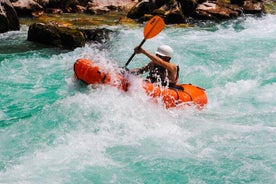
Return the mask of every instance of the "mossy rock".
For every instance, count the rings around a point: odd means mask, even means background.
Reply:
[[[84,35],[80,30],[68,28],[69,27],[60,27],[48,24],[38,23],[34,23],[29,27],[28,34],[28,40],[54,46],[61,47],[67,49],[75,49],[73,48],[84,46],[86,40]]]
[[[69,49],[74,49],[72,48],[80,47],[84,46],[86,41],[85,36],[80,30],[68,28],[66,27],[57,27],[58,30],[60,35],[62,47]]]
[[[264,3],[264,9],[265,13],[272,14],[276,14],[276,2],[274,1],[268,1]]]
[[[47,24],[41,23],[34,23],[29,27],[28,36],[28,40],[45,44],[60,47],[66,49],[72,49],[83,46],[88,42],[105,43],[109,41],[110,39],[110,35],[113,31],[104,28],[90,29],[77,29],[66,27],[60,27],[56,25]]]

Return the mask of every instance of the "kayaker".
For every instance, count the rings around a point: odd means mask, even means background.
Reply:
[[[150,63],[145,66],[141,68],[139,68],[131,69],[130,72],[137,75],[149,72],[149,73],[146,79],[152,83],[159,83],[163,86],[167,86],[171,87],[176,85],[178,80],[179,74],[179,66],[175,64],[170,62],[172,56],[173,50],[170,46],[166,45],[161,45],[157,50],[155,54],[152,53],[148,51],[141,47],[137,47],[133,50],[136,54],[140,54],[141,53],[145,55],[151,60]]]

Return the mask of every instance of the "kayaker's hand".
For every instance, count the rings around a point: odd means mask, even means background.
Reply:
[[[141,47],[137,46],[134,50],[135,54],[139,54],[144,52],[142,51],[145,50]]]
[[[129,72],[129,69],[127,67],[123,67],[122,69],[127,72]]]

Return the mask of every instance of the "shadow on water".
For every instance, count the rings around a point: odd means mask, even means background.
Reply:
[[[43,54],[44,53],[48,55],[50,55],[64,53],[68,52],[68,50],[66,50],[51,46],[39,43],[28,41],[27,38],[27,28],[23,27],[20,31],[11,31],[6,33],[0,34],[0,58],[10,55],[15,54],[23,54],[27,52],[33,51],[38,52]]]
[[[40,52],[50,54],[58,54],[68,52],[68,50],[61,49],[56,47],[49,46],[42,44],[29,41],[25,39],[26,40],[22,40],[11,38],[12,39],[7,39],[3,41],[0,42],[0,54],[14,54],[23,53],[27,52],[32,51]]]

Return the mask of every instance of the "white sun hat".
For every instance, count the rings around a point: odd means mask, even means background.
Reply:
[[[173,50],[170,46],[166,45],[162,45],[158,47],[156,53],[157,54],[163,56],[172,57],[173,51]]]

